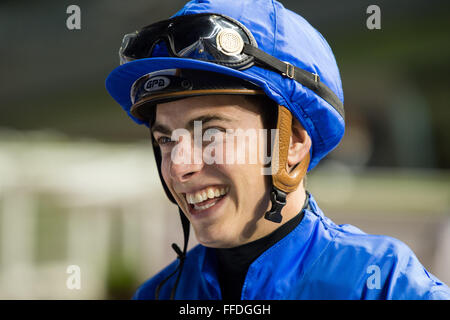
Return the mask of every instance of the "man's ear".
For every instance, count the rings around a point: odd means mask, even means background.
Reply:
[[[290,169],[302,161],[310,150],[312,144],[311,139],[306,131],[297,119],[293,118],[292,125],[292,135],[291,135],[287,161],[288,169]]]

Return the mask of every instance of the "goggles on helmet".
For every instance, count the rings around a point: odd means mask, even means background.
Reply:
[[[125,35],[119,54],[122,64],[136,59],[163,56],[168,54],[160,44],[161,42],[165,43],[165,47],[171,56],[182,58],[189,58],[212,62],[238,69],[245,69],[252,65],[253,57],[242,52],[245,44],[257,46],[256,42],[250,32],[239,22],[227,17],[217,14],[197,14],[177,17],[155,23],[145,27],[141,31]]]
[[[302,69],[280,60],[258,49],[256,41],[249,30],[239,22],[229,17],[220,14],[202,13],[190,15],[179,16],[152,24],[143,28],[138,32],[125,35],[119,51],[120,60],[121,64],[138,59],[154,57],[164,57],[169,56],[202,60],[230,67],[234,69],[243,70],[255,65],[278,72],[284,76],[294,80],[313,91],[329,103],[344,118],[344,111],[343,104],[333,91],[320,81],[319,75]]]

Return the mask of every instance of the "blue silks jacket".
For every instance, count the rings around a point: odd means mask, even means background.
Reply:
[[[408,246],[396,239],[387,236],[369,235],[350,225],[337,225],[325,216],[311,194],[310,199],[310,209],[305,209],[303,219],[295,229],[261,255],[250,265],[241,293],[241,300],[322,299],[450,299],[450,289],[425,269]],[[217,273],[217,268],[214,249],[198,245],[188,252],[176,294],[175,299],[222,299]],[[141,286],[134,295],[133,299],[154,299],[156,286],[171,273],[175,270],[179,261],[175,261]],[[176,278],[175,274],[161,287],[160,299],[168,299]]]

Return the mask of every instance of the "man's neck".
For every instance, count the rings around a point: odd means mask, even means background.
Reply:
[[[253,227],[254,232],[250,235],[243,235],[243,239],[241,239],[241,245],[261,238],[271,233],[298,214],[302,209],[306,199],[306,192],[301,181],[297,190],[288,194],[286,200],[286,204],[282,210],[282,219],[281,223],[275,223],[264,218],[264,213],[271,208],[270,200],[266,209]]]

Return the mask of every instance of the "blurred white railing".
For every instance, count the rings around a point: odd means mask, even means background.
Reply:
[[[181,239],[176,230],[178,219],[176,208],[168,203],[162,191],[149,145],[145,143],[125,146],[107,145],[99,143],[34,142],[0,142],[0,298],[45,298],[105,298],[107,272],[112,254],[119,255],[133,270],[137,270],[140,280],[147,278],[175,257],[168,249],[170,242]],[[61,259],[38,259],[36,250],[39,203],[41,198],[50,199],[52,206],[49,215],[65,217],[61,225],[65,231],[62,237],[55,237],[54,241],[61,241],[65,243],[60,254]],[[81,290],[69,290],[66,285],[67,276],[66,270],[69,265],[79,265],[81,272]],[[111,228],[113,219],[120,219],[120,228],[118,234],[112,234],[116,229]],[[110,244],[118,239],[121,244],[121,252],[116,254]],[[50,233],[47,238],[54,239]]]
[[[182,242],[181,229],[176,208],[168,202],[162,190],[149,143],[145,142],[128,145],[113,145],[90,141],[76,143],[52,139],[30,139],[25,137],[0,141],[0,299],[99,299],[107,297],[107,275],[112,267],[111,256],[119,256],[136,275],[141,283],[176,257],[169,247],[171,242]],[[413,178],[411,173],[394,173],[385,170],[355,173],[350,170],[329,169],[325,166],[312,173],[308,180],[309,188],[326,214],[339,223],[351,223],[368,232],[386,234],[400,238],[414,250],[426,267],[445,282],[450,282],[450,260],[449,175],[445,173],[436,175],[421,172]],[[67,276],[66,270],[69,265],[79,265],[81,272],[81,290],[66,287]],[[190,247],[196,244],[195,236],[191,235]],[[42,220],[43,213],[47,217],[44,226]],[[59,221],[55,227],[52,221]]]

